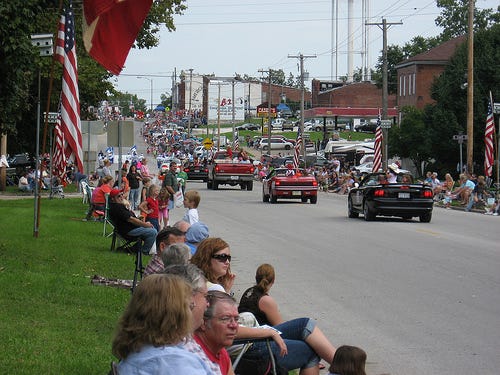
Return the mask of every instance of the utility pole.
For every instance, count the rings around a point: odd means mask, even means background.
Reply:
[[[474,10],[475,0],[469,0],[468,17],[468,56],[467,79],[467,170],[469,173],[473,173],[473,117],[474,113],[473,108],[473,91],[474,87],[473,78],[473,71],[474,63],[473,59],[474,53],[474,46],[473,42],[474,36]]]
[[[191,136],[191,114],[192,96],[192,75],[193,69],[191,68],[192,69],[188,69],[190,73],[189,95],[189,99],[188,118],[188,138],[192,137]]]
[[[383,53],[382,51],[383,63],[382,76],[383,80],[382,105],[382,118],[383,120],[387,119],[388,105],[388,70],[387,47],[387,30],[390,26],[395,25],[402,25],[402,22],[398,22],[388,23],[384,17],[381,23],[365,23],[365,25],[374,25],[379,27],[383,32]],[[387,128],[382,129],[383,133],[383,140],[382,144],[383,156],[383,169],[387,169],[388,159],[388,144],[387,140],[388,132]]]
[[[268,113],[267,111],[268,117],[268,135],[267,133],[268,139],[268,151],[270,156],[271,154],[271,91],[272,69],[268,67],[268,70],[261,70],[263,69],[258,70],[258,72],[263,73],[267,73],[268,75]]]
[[[305,96],[304,73],[304,58],[316,58],[316,55],[304,55],[301,53],[298,55],[288,55],[288,58],[298,58],[300,63],[300,68],[301,90],[301,103],[300,112],[301,114],[299,127],[302,137],[304,137],[304,106]],[[304,161],[306,160],[305,155],[305,142],[303,141],[301,145],[301,153],[304,157]]]

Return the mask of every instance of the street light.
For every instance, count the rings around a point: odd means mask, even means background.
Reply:
[[[145,79],[149,81],[150,83],[150,105],[151,115],[153,112],[153,79],[143,76],[137,76],[138,79]]]
[[[36,159],[35,164],[35,175],[34,204],[34,229],[33,234],[35,238],[38,238],[39,232],[40,201],[40,181],[42,177],[39,158],[40,150],[39,144],[40,142],[40,124],[41,110],[40,106],[41,98],[41,69],[39,66],[38,71],[38,85],[37,108],[36,139],[36,145],[35,155]],[[47,56],[49,57],[53,55],[52,41],[53,35],[51,34],[35,34],[31,35],[31,44],[38,48],[40,56]]]

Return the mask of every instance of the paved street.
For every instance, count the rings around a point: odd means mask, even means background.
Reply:
[[[436,208],[431,224],[423,224],[415,220],[406,223],[398,219],[379,219],[373,222],[347,218],[345,197],[321,192],[317,206],[287,200],[275,205],[262,203],[260,182],[256,182],[252,192],[223,186],[217,191],[208,190],[203,182],[188,182],[188,189],[197,189],[201,192],[200,218],[209,225],[212,236],[219,236],[230,242],[233,259],[232,267],[237,275],[235,290],[238,300],[243,290],[252,285],[255,270],[260,263],[269,262],[277,268],[277,280],[271,292],[276,298],[285,318],[308,316],[315,318],[336,345],[349,344],[361,346],[368,352],[368,374],[414,375],[429,374],[499,374],[498,339],[500,335],[500,274],[499,217]],[[184,210],[176,209],[172,216],[173,221],[181,218]]]

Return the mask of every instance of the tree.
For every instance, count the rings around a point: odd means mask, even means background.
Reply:
[[[389,155],[396,155],[403,158],[409,158],[413,163],[417,170],[421,172],[421,165],[427,163],[433,157],[432,150],[432,140],[429,135],[429,130],[425,121],[424,111],[410,106],[402,108],[403,118],[399,127],[394,127],[389,130]]]
[[[497,68],[500,55],[498,48],[500,44],[500,24],[496,24],[488,29],[477,32],[474,39],[474,109],[474,165],[483,166],[484,156],[484,132],[487,104],[490,90],[494,99],[500,98],[500,73]],[[463,43],[457,50],[444,72],[436,80],[432,88],[432,97],[436,102],[436,106],[440,113],[451,113],[456,119],[456,125],[453,129],[455,133],[460,131],[466,134],[467,112],[467,92],[461,87],[465,81],[465,74],[467,70],[467,44]],[[447,153],[438,150],[439,159],[446,159]],[[430,118],[431,125],[436,129],[435,119]],[[452,137],[448,133],[448,143]],[[447,166],[453,169],[453,164]],[[479,173],[483,173],[482,166]]]
[[[437,0],[437,7],[442,9],[440,15],[436,18],[435,22],[437,26],[443,27],[441,38],[445,41],[461,35],[467,34],[468,28],[468,8],[469,0]],[[496,16],[492,9],[482,9],[475,8],[474,13],[474,31],[484,30],[488,28],[493,24],[498,21],[498,9]]]

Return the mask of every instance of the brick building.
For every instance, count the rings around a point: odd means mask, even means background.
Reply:
[[[431,97],[431,87],[434,81],[445,69],[451,58],[454,54],[458,46],[466,41],[466,36],[461,36],[443,43],[436,47],[407,59],[396,65],[398,88],[397,101],[399,108],[406,106],[414,106],[420,109],[424,108],[425,105],[435,103]]]

